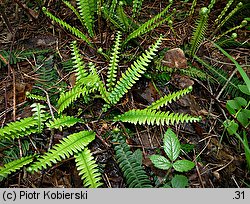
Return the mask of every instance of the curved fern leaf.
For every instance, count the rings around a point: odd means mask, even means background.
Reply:
[[[81,119],[73,117],[74,116],[65,116],[61,115],[60,117],[55,119],[56,120],[50,121],[47,123],[46,124],[48,128],[53,129],[62,129],[62,127],[70,127],[76,124],[76,123],[81,121]]]
[[[38,133],[41,133],[44,125],[43,121],[44,122],[46,119],[47,121],[47,118],[45,114],[46,113],[45,110],[42,110],[46,107],[45,106],[40,104],[41,103],[35,103],[30,106],[32,109],[34,118],[37,122],[38,128]]]
[[[161,43],[162,37],[160,37],[147,51],[141,55],[125,73],[123,73],[120,79],[112,91],[109,95],[109,100],[113,105],[117,103],[128,91],[136,82],[146,70],[149,63],[150,63],[154,56]]]
[[[76,86],[69,91],[65,93],[64,92],[61,94],[59,99],[57,103],[58,107],[58,112],[60,113],[68,107],[77,99],[81,96],[81,94],[85,93],[87,92],[87,88],[86,87],[80,88],[82,87],[76,87]]]
[[[133,12],[132,16],[134,19],[137,14],[138,16],[140,12],[142,7],[142,4],[144,0],[133,0],[133,5],[132,12]]]
[[[148,188],[152,187],[152,186],[149,179],[141,165],[137,162],[129,146],[128,146],[123,138],[118,138],[117,142],[119,142],[119,144],[115,146],[115,152],[118,164],[122,171],[126,180],[126,184],[127,184],[129,188]]]
[[[125,45],[126,43],[132,39],[142,35],[152,30],[162,24],[170,19],[171,15],[170,15],[163,20],[159,21],[161,17],[165,15],[172,4],[171,2],[165,9],[154,17],[149,20],[143,24],[137,29],[132,32],[132,33],[128,35],[127,39],[125,40],[123,44]]]
[[[96,10],[96,1],[94,0],[77,0],[77,5],[81,16],[84,22],[90,36],[93,37],[94,35],[93,27],[94,21],[94,14]]]
[[[73,34],[86,42],[91,46],[92,46],[92,45],[90,41],[87,36],[80,31],[80,30],[75,27],[73,27],[64,21],[58,18],[48,11],[47,10],[44,6],[43,9],[42,9],[45,15],[46,15],[51,19],[63,27],[68,30]]]
[[[60,160],[68,158],[75,153],[77,153],[82,150],[92,141],[93,141],[95,137],[95,133],[92,131],[83,131],[69,135],[67,138],[61,139],[60,144],[56,144],[52,149],[43,156],[39,158],[37,162],[33,163],[27,170],[31,172],[42,170],[42,168],[46,168],[52,166],[52,163],[56,163],[62,161]]]
[[[96,188],[102,185],[101,181],[100,183],[101,178],[101,174],[99,172],[97,168],[98,167],[89,149],[87,148],[83,148],[85,149],[74,156],[75,158],[77,169],[79,171],[79,175],[80,175],[83,182],[84,187]]]
[[[21,119],[21,120],[9,123],[7,125],[0,129],[0,140],[6,139],[10,140],[15,138],[19,138],[25,135],[29,135],[29,130],[33,128],[37,125],[37,121],[33,119],[35,118],[33,117],[26,117],[28,118]]]
[[[206,7],[202,7],[200,11],[200,17],[196,22],[196,26],[193,32],[191,42],[191,46],[190,51],[192,57],[197,51],[204,37],[207,27],[208,13],[208,9]]]
[[[189,116],[191,115],[180,113],[170,113],[169,111],[165,112],[158,111],[154,110],[146,110],[148,109],[140,110],[133,110],[135,109],[128,111],[123,114],[118,116],[114,118],[114,121],[118,121],[127,122],[135,124],[142,124],[155,125],[153,124],[160,125],[167,125],[171,124],[172,125],[187,122],[185,123],[191,122],[195,122],[200,121],[200,117]]]
[[[20,169],[24,166],[32,162],[33,161],[33,157],[32,155],[30,156],[23,157],[17,160],[12,161],[4,165],[4,167],[0,167],[0,181],[2,181],[4,177],[5,178],[10,174],[13,172],[14,172]]]
[[[85,78],[88,74],[86,69],[85,68],[84,61],[83,63],[82,57],[80,53],[80,51],[77,46],[76,43],[76,41],[73,41],[71,44],[72,56],[72,60],[74,65],[73,67],[75,68],[76,72],[76,86],[81,85],[83,85],[80,82],[82,78]]]
[[[119,32],[117,32],[117,37],[116,35],[115,43],[113,49],[111,53],[111,59],[109,65],[107,76],[107,83],[108,91],[112,91],[112,90],[114,86],[116,81],[117,71],[119,60],[119,54],[121,39],[121,33]]]
[[[83,26],[84,26],[84,22],[80,14],[79,13],[70,2],[63,0],[63,3],[74,12],[77,17],[80,21]]]
[[[192,90],[192,86],[191,86],[187,88],[176,92],[171,93],[165,96],[154,102],[149,106],[145,109],[150,110],[159,109],[161,107],[165,106],[170,103],[172,103],[172,102],[177,100],[181,97],[191,92]]]

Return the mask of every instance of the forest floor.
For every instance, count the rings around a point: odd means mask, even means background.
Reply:
[[[236,137],[228,135],[222,123],[229,115],[226,109],[226,102],[233,97],[225,92],[220,93],[224,87],[217,83],[211,83],[207,80],[202,81],[194,77],[183,76],[177,72],[169,74],[170,78],[166,84],[143,77],[118,104],[116,110],[122,112],[135,108],[142,108],[159,99],[160,95],[193,85],[193,92],[167,107],[171,111],[203,117],[200,122],[170,126],[177,135],[182,144],[189,144],[190,150],[181,156],[196,162],[195,168],[184,174],[189,179],[189,188],[250,187],[250,177],[243,148]],[[26,93],[36,87],[40,76],[34,71],[34,67],[45,66],[48,70],[43,73],[48,74],[52,69],[58,76],[57,82],[49,89],[49,75],[45,83],[43,89],[47,91],[52,98],[61,90],[59,86],[69,89],[74,85],[76,75],[62,68],[64,62],[71,58],[70,43],[76,38],[60,26],[51,23],[51,20],[42,13],[40,8],[28,1],[29,8],[27,9],[10,1],[6,1],[1,9],[2,21],[0,21],[0,56],[2,61],[0,65],[1,74],[0,79],[0,117],[1,127],[14,120],[31,116],[30,99],[26,99]],[[91,122],[73,127],[77,129],[85,128],[95,130],[97,138],[89,147],[102,171],[102,176],[104,187],[125,187],[125,182],[121,171],[114,158],[114,151],[111,147],[111,141],[108,132],[117,127],[130,131],[126,141],[133,150],[140,148],[144,154],[142,163],[152,180],[157,178],[159,182],[164,178],[166,172],[155,168],[147,157],[162,147],[162,136],[168,127],[162,126],[133,125],[124,123],[108,122],[100,119]],[[183,18],[189,11],[192,3],[179,1],[172,6],[177,10],[174,21],[172,31],[166,23],[156,28],[142,37],[135,47],[134,43],[124,55],[130,57],[138,54],[154,42],[162,34],[169,37],[164,37],[160,50],[176,48],[184,49],[190,40],[195,21],[201,7],[208,5],[208,0],[196,6],[194,19]],[[30,174],[15,173],[0,183],[0,187],[82,187],[82,182],[74,164],[74,160],[70,158],[62,161],[45,172]],[[95,49],[101,47],[105,51],[112,47],[115,33],[110,26],[102,25],[102,32],[96,31],[97,35],[93,39],[96,48],[87,47],[83,42],[78,40],[78,44],[83,50],[84,60],[94,62],[101,70],[109,64],[102,55],[98,54]],[[227,72],[229,77],[236,67],[227,57],[211,48],[211,44],[207,43],[201,46],[197,54],[215,66]],[[249,63],[250,47],[235,46],[226,48],[227,52],[242,66],[248,75],[250,74]],[[166,5],[166,1],[145,1],[138,22],[144,22],[162,10]],[[77,21],[63,4],[58,1],[49,1],[47,8],[56,15],[77,26]],[[96,100],[94,105],[87,107],[78,102],[74,105],[78,108],[70,109],[72,115],[95,117],[99,115],[101,101]],[[7,146],[0,146],[0,165],[3,165],[8,157],[18,157],[26,152],[20,151],[18,143],[11,143]],[[49,52],[35,54],[31,57],[10,61],[10,58],[4,58],[3,51],[9,52],[41,50],[49,49]],[[41,144],[37,147],[40,153],[45,152],[48,147],[49,133],[45,131],[40,137],[34,137]],[[225,5],[225,1],[216,2],[211,14],[211,22],[216,18]],[[239,42],[250,42],[249,30],[243,28],[237,31]],[[53,143],[54,144],[75,130],[71,128],[66,131],[55,133]],[[197,68],[204,70],[203,66],[191,59],[187,60]],[[28,141],[27,152],[35,152],[34,148]],[[174,54],[173,63],[181,58],[178,54]],[[122,60],[120,70],[129,66]],[[208,25],[207,37],[213,32]],[[131,15],[131,11],[125,8],[126,14]],[[241,77],[237,72],[235,76],[242,81]],[[248,141],[250,141],[250,135],[248,131]],[[83,111],[89,112],[84,116]],[[29,142],[33,138],[26,138]]]

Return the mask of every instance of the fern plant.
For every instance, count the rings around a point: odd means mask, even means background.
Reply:
[[[205,7],[202,7],[200,11],[200,17],[196,22],[196,26],[193,32],[191,42],[191,44],[190,53],[192,57],[197,51],[200,45],[203,40],[207,27],[208,14],[209,10]]]
[[[15,160],[4,165],[4,167],[0,167],[0,181],[2,181],[4,177],[5,178],[10,174],[20,169],[26,165],[30,164],[33,160],[33,156],[28,156],[24,157],[20,158],[22,159]]]
[[[85,187],[96,188],[101,186],[103,184],[99,181],[101,180],[101,175],[98,170],[97,167],[98,167],[94,160],[93,155],[92,157],[90,150],[87,148],[83,148],[85,149],[74,156],[75,158],[77,169],[79,171],[79,175],[82,176],[81,178]]]
[[[138,163],[129,147],[126,143],[123,137],[118,133],[114,139],[114,143],[115,141],[117,143],[114,148],[117,160],[126,180],[126,184],[127,184],[129,188],[148,188],[152,187],[151,183],[145,171],[139,163]]]
[[[116,38],[115,45],[112,51],[111,55],[111,59],[109,64],[107,84],[106,86],[100,78],[94,65],[95,64],[89,64],[89,71],[85,66],[82,60],[79,49],[76,46],[74,42],[72,45],[72,51],[74,67],[76,68],[76,82],[74,87],[69,91],[65,93],[62,93],[58,101],[58,110],[60,114],[62,112],[80,97],[89,96],[90,93],[94,93],[96,91],[100,91],[101,97],[106,103],[103,108],[104,111],[113,106],[118,102],[139,79],[146,70],[148,65],[152,61],[153,57],[159,48],[161,42],[162,36],[132,64],[130,68],[128,68],[126,72],[121,75],[120,79],[116,83],[116,79],[119,55],[120,43],[120,34],[118,33]],[[106,88],[107,85],[108,91]]]

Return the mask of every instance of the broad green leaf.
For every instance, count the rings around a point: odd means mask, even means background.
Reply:
[[[195,166],[194,162],[187,160],[176,160],[178,161],[174,162],[173,167],[175,170],[181,172],[185,172],[190,170]]]
[[[247,101],[243,98],[241,97],[237,97],[232,100],[227,101],[226,107],[231,114],[235,114],[237,112],[234,110],[238,110],[241,109],[242,105],[243,107],[247,105]]]
[[[164,147],[163,145],[164,150],[171,161],[175,161],[178,157],[180,153],[180,143],[175,133],[169,128],[166,132],[164,136],[163,143]]]
[[[250,114],[250,110],[244,109],[242,110],[237,114],[237,118],[240,123],[244,126],[246,127],[249,123]]]
[[[152,162],[154,165],[156,167],[160,169],[167,170],[172,167],[172,165],[169,160],[164,157],[165,156],[157,155],[153,155],[149,157]]]
[[[172,178],[171,183],[173,188],[186,188],[184,187],[188,186],[188,178],[186,176],[182,175],[176,175]]]
[[[230,136],[231,135],[232,135],[236,133],[238,129],[238,127],[239,125],[232,120],[233,121],[229,121],[227,120],[223,122],[223,124],[226,128]]]
[[[239,88],[241,92],[247,95],[250,95],[250,91],[248,89],[246,85],[238,85]]]

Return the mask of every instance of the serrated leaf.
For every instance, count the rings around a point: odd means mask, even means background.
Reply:
[[[194,162],[187,160],[176,160],[178,161],[174,162],[173,167],[175,170],[181,172],[185,172],[190,170],[195,166]]]
[[[180,149],[181,149],[180,143],[175,133],[169,128],[166,132],[164,136],[163,142],[164,146],[163,147],[165,152],[171,161],[175,161],[178,157],[180,153]]]
[[[156,167],[160,169],[167,170],[172,167],[172,165],[170,161],[166,158],[164,156],[158,155],[153,155],[149,157],[152,162],[154,165]]]
[[[186,188],[184,187],[188,186],[188,178],[186,176],[182,175],[176,175],[172,178],[171,183],[173,188]]]

